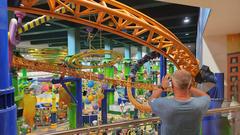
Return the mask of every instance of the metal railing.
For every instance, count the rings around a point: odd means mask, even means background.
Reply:
[[[48,134],[49,135],[71,135],[82,134],[87,133],[88,134],[91,132],[100,133],[110,131],[115,129],[113,128],[120,128],[120,129],[137,127],[147,125],[157,124],[160,122],[160,118],[158,117],[151,117],[153,118],[142,119],[132,120],[121,122],[96,126],[94,126],[86,128],[82,128],[70,130],[56,132]],[[209,110],[208,111],[206,115],[209,115],[221,113],[239,112],[240,110],[240,105],[238,106],[230,107],[213,109]]]

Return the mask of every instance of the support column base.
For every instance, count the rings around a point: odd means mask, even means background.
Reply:
[[[17,128],[16,124],[17,120],[17,112],[16,105],[12,105],[14,106],[4,109],[0,110],[0,123],[1,121],[0,128],[0,135],[17,135]]]

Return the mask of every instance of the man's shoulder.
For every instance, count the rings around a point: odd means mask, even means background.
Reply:
[[[174,100],[174,98],[170,96],[171,97],[161,97],[153,100],[153,102],[160,103],[168,103]]]
[[[200,101],[210,102],[210,97],[208,96],[201,96],[199,97],[193,97],[193,100]]]
[[[210,98],[209,96],[203,96],[199,97],[194,97],[193,99],[194,103],[193,101],[194,105],[201,107],[206,107],[204,108],[208,107],[209,104],[211,99]]]

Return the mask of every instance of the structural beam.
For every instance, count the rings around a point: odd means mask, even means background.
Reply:
[[[167,27],[169,30],[180,29],[192,27],[197,27],[197,24],[188,24],[184,25],[179,25]]]
[[[160,58],[160,82],[162,82],[163,77],[166,75],[167,71],[167,61],[165,57],[161,55]],[[167,93],[166,92],[162,92],[161,95],[162,97],[166,97],[167,95]]]
[[[76,29],[72,29],[68,30],[68,40],[67,38],[68,44],[68,55],[73,55],[77,53],[79,53],[80,49],[80,30]]]
[[[131,46],[130,45],[126,45],[124,48],[124,57],[126,60],[130,60],[131,58]]]
[[[142,58],[142,46],[138,46],[137,49],[137,58],[138,60]]]
[[[0,128],[0,135],[16,135],[17,133],[17,127],[16,123],[17,121],[17,117],[16,106],[14,102],[14,88],[11,86],[10,69],[9,53],[10,55],[9,51],[13,50],[9,50],[8,39],[8,13],[7,0],[1,0],[0,3],[0,12],[1,16],[0,23],[0,61],[1,61],[0,68],[0,115],[0,123],[1,121]]]
[[[33,35],[22,35],[21,37],[21,41],[34,41],[41,40],[45,40],[53,38],[57,39],[55,38],[63,38],[65,37],[66,39],[67,35],[67,31],[62,31],[60,32],[52,32],[48,33]],[[47,36],[45,35],[47,34]]]
[[[49,40],[51,39],[44,40],[46,39],[42,40],[32,41],[29,42],[33,45],[49,44],[52,43],[61,43],[69,41],[68,40],[68,38],[64,38],[60,39],[58,38],[56,39],[52,38],[54,39]]]
[[[57,22],[54,21],[57,19],[54,19],[47,22],[47,23],[51,24],[62,27],[63,28],[72,28],[70,26]],[[27,14],[27,16],[33,18],[34,19],[38,17],[38,16],[31,14]],[[45,2],[46,2],[46,1],[45,0]]]
[[[28,32],[21,34],[21,36],[30,35],[31,36],[32,35],[45,34],[59,32],[63,32],[69,30],[67,29],[56,29],[52,30],[42,30],[34,32]]]
[[[159,22],[168,20],[179,19],[186,17],[191,17],[189,18],[194,17],[198,17],[198,14],[197,13],[194,13],[190,14],[184,14],[180,15],[170,16],[163,17],[155,18],[155,20],[159,21]]]
[[[113,48],[112,47],[112,43],[111,45],[110,40],[106,40],[108,39],[104,40],[104,49],[107,50],[112,50]],[[105,54],[105,58],[109,59],[110,57],[111,59],[111,55],[109,54]]]
[[[140,9],[145,9],[149,8],[158,7],[169,5],[171,5],[169,3],[157,2],[153,3],[148,3],[150,4],[147,3],[142,5],[138,5],[133,7],[135,9],[142,10]]]
[[[145,63],[144,66],[146,67],[148,75],[149,73],[150,75],[151,70],[151,66],[149,61]],[[146,47],[145,46],[146,51],[145,49],[146,54],[149,54],[150,53],[150,49]]]

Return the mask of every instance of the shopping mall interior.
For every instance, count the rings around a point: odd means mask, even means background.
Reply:
[[[63,135],[67,134],[94,135],[171,135],[192,135],[196,133],[200,135],[240,135],[240,16],[239,0],[221,0],[215,1],[201,0],[59,0],[0,0],[0,118],[0,135],[36,135],[40,134]],[[176,74],[181,71],[186,71],[191,78],[186,89],[189,99],[183,101],[178,100],[178,86],[181,82],[175,80]],[[196,88],[210,98],[206,111],[197,111],[192,108],[186,109],[185,105],[201,98],[190,92]],[[164,100],[177,102],[181,111],[172,115],[168,114],[172,121],[179,120],[176,124],[169,124],[162,114],[172,106],[172,102],[164,109],[154,109],[152,103],[159,102],[157,107],[162,108]],[[193,120],[190,112],[194,110],[200,116]],[[189,126],[189,122],[196,123]],[[155,97],[157,92],[159,96]],[[168,78],[164,78],[167,74]]]

